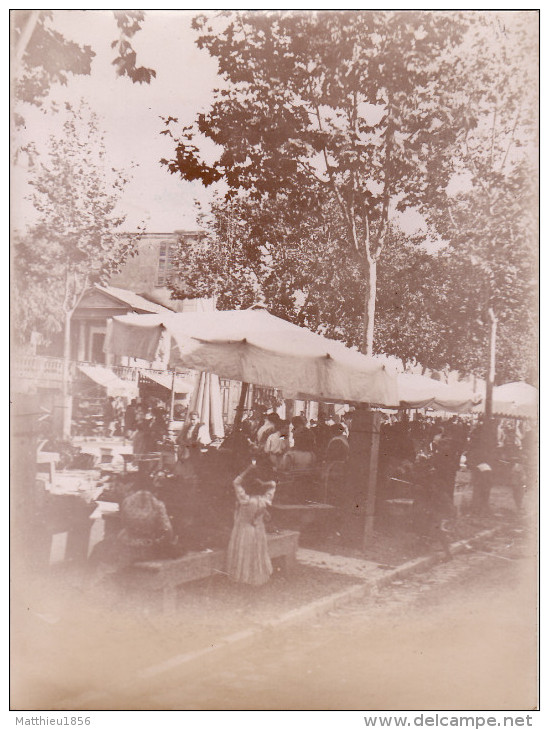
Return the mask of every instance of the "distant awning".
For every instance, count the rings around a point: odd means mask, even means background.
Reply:
[[[492,412],[495,415],[513,418],[527,418],[534,419],[538,417],[539,394],[538,389],[524,382],[514,382],[494,387],[493,394]],[[478,412],[483,412],[485,408],[485,401],[484,398],[482,404],[475,409]]]
[[[136,381],[126,381],[121,379],[109,368],[98,365],[79,365],[78,369],[84,374],[96,383],[105,388],[108,396],[116,397],[119,396],[129,398],[134,398],[138,396],[138,387]]]
[[[164,373],[142,372],[141,375],[146,378],[154,382],[171,391],[173,381],[173,389],[176,394],[187,394],[194,390],[194,384],[190,383],[181,376],[176,375],[173,379],[173,374],[168,372]]]
[[[427,408],[443,411],[461,413],[470,411],[480,399],[479,395],[474,393],[470,386],[465,383],[458,383],[450,385],[419,374],[411,374],[403,373],[397,377],[400,407],[407,408]]]

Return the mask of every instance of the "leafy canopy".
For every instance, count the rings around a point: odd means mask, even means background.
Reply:
[[[16,289],[15,304],[15,331],[18,339],[25,341],[33,329],[49,333],[61,330],[64,314],[75,306],[80,295],[91,282],[105,283],[125,259],[134,252],[135,240],[119,234],[124,219],[115,208],[128,179],[125,174],[109,166],[97,117],[83,102],[78,109],[66,104],[65,118],[60,135],[50,137],[47,157],[42,156],[34,169],[30,183],[32,187],[31,199],[38,216],[36,223],[23,235],[16,236],[13,249],[14,280]]]
[[[231,196],[242,190],[254,200],[277,199],[291,207],[296,217],[306,210],[322,215],[321,207],[330,198],[337,207],[342,233],[338,237],[341,255],[359,260],[365,281],[361,347],[367,354],[373,351],[377,261],[385,244],[393,211],[413,206],[424,207],[447,186],[453,168],[444,154],[463,126],[463,118],[453,115],[446,101],[453,81],[451,49],[461,40],[465,27],[460,14],[396,11],[333,12],[239,12],[197,18],[194,25],[201,33],[197,42],[217,59],[224,84],[210,110],[178,136],[169,122],[165,131],[175,139],[175,158],[162,161],[171,172],[208,185],[223,179]],[[221,148],[218,159],[211,165],[199,155],[198,136],[203,134]]]
[[[52,10],[12,10],[10,14],[11,26],[10,40],[11,44],[13,85],[13,96],[16,102],[25,102],[42,108],[53,84],[68,85],[69,75],[90,75],[92,68],[92,62],[96,54],[89,44],[81,45],[67,38],[55,28],[55,18]],[[136,33],[140,30],[145,17],[143,11],[113,11],[120,36],[110,44],[117,54],[112,63],[118,76],[128,76],[133,83],[149,83],[156,75],[156,70],[137,65],[137,57],[131,43]],[[15,123],[21,125],[25,122],[20,114],[15,113]]]

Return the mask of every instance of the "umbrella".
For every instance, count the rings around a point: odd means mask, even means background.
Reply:
[[[198,413],[200,422],[208,429],[208,440],[224,437],[224,428],[222,412],[222,403],[219,379],[216,374],[202,372],[198,374],[188,410],[188,415],[194,411]]]

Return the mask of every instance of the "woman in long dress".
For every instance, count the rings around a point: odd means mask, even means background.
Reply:
[[[265,584],[269,579],[273,571],[268,549],[264,520],[268,508],[272,503],[277,485],[274,480],[269,479],[270,473],[253,463],[233,481],[237,502],[234,524],[229,544],[227,572],[231,581],[257,586]]]

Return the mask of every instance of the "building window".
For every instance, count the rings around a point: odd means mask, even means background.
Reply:
[[[167,285],[171,273],[174,267],[174,261],[177,243],[166,241],[160,243],[159,249],[158,266],[156,286],[163,287]]]

